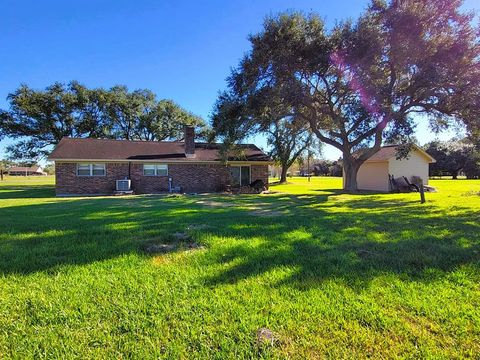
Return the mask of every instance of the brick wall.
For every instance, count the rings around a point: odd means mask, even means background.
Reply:
[[[180,186],[183,192],[214,192],[223,191],[230,182],[228,166],[220,164],[169,164],[169,176],[143,176],[143,163],[131,163],[130,168],[130,177],[132,181],[132,188],[135,193],[158,193],[168,191],[168,177],[172,178],[172,186]],[[80,194],[112,194],[115,189],[115,181],[129,176],[129,163],[106,163],[106,176],[96,177],[80,177],[76,175],[76,163],[56,162],[56,195]],[[259,179],[268,184],[268,165],[251,165],[251,177],[252,181]]]
[[[116,184],[116,180],[122,179],[128,176],[128,163],[106,163],[106,176],[96,176],[92,177],[86,176],[77,176],[76,172],[77,164],[75,163],[57,163],[55,164],[56,188],[56,195],[79,194],[112,194],[115,189]]]
[[[159,193],[168,191],[168,176],[144,176],[143,171],[143,164],[139,163],[131,163],[131,182],[133,191],[138,194]],[[169,169],[170,171],[170,164]]]
[[[266,185],[268,189],[268,166],[266,165],[252,165],[251,168],[251,178],[252,182],[258,179],[263,181]]]

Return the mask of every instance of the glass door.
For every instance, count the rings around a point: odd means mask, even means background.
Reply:
[[[231,185],[236,187],[249,185],[251,181],[250,180],[250,166],[230,166]]]

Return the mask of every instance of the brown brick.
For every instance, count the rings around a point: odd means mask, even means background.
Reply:
[[[132,188],[136,194],[168,192],[168,179],[172,177],[172,185],[181,187],[182,192],[216,192],[223,191],[230,182],[229,173],[229,167],[220,163],[214,164],[168,164],[169,176],[143,176],[143,163],[131,163],[129,169],[129,163],[106,163],[106,175],[95,177],[80,177],[76,175],[76,163],[56,162],[56,194],[58,195],[112,194],[115,189],[116,180],[130,178],[132,182]],[[268,165],[251,165],[251,177],[252,181],[259,179],[268,185]]]

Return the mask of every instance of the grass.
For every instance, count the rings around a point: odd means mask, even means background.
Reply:
[[[277,194],[258,196],[142,196],[86,198],[55,198],[52,177],[22,179],[10,178],[0,184],[0,358],[404,358],[453,358],[476,357],[480,351],[480,180],[440,180],[431,182],[440,192],[426,194],[428,203],[420,206],[418,194],[377,194],[347,195],[340,191],[341,180],[336,178],[289,179],[289,184],[271,187]],[[195,249],[180,248],[172,254],[148,255],[143,250],[147,244],[176,242],[175,232],[186,232],[205,248]],[[256,331],[263,327],[273,330],[276,340],[272,345],[257,344]]]

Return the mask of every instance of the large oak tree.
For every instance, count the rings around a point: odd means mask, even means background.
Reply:
[[[308,124],[319,140],[342,150],[345,175],[345,190],[357,191],[356,175],[361,164],[378,151],[384,141],[404,141],[415,132],[415,120],[428,121],[434,130],[441,130],[456,122],[464,122],[472,135],[479,130],[480,100],[480,58],[479,29],[473,25],[474,16],[461,10],[461,0],[392,0],[388,2],[374,1],[356,21],[347,21],[339,24],[329,31],[317,14],[284,13],[267,19],[261,32],[250,37],[252,48],[229,78],[229,91],[249,106],[251,114],[266,114],[281,102],[297,120]],[[268,116],[252,116],[265,127],[269,121]],[[273,98],[273,103],[268,103],[269,95]]]
[[[155,94],[149,90],[140,90],[130,91],[124,86],[116,86],[109,89],[98,88],[90,89],[74,81],[68,84],[56,83],[43,90],[34,90],[24,84],[8,95],[9,109],[0,111],[0,137],[5,136],[20,140],[6,149],[11,158],[18,160],[36,160],[48,154],[52,145],[56,144],[64,137],[83,137],[129,139],[152,141],[171,139],[181,139],[184,125],[195,125],[205,134],[207,124],[200,118],[192,114],[170,100],[157,100]]]

